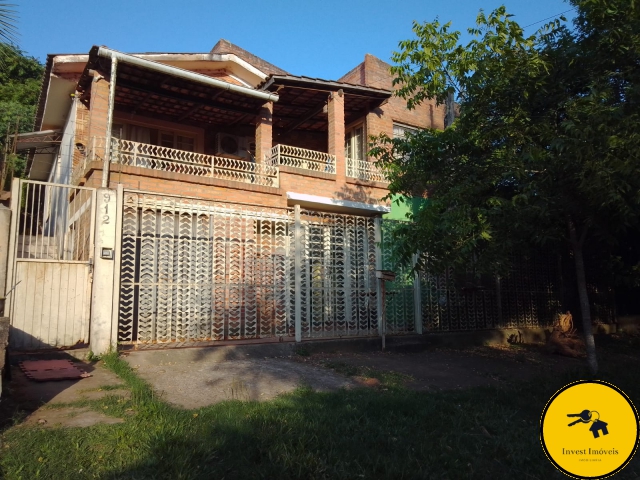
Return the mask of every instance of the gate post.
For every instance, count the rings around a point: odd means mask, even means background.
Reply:
[[[7,302],[7,295],[14,287],[13,283],[14,279],[15,260],[17,253],[16,248],[19,232],[18,226],[20,217],[21,183],[19,177],[12,180],[11,192],[10,221],[8,250],[7,251],[8,255],[6,269],[5,284],[0,291],[4,299],[4,316],[8,317],[12,317],[12,306],[14,303],[12,300],[15,295],[11,296]]]
[[[295,283],[294,287],[295,297],[295,342],[301,342],[301,286],[302,264],[302,231],[300,205],[296,204],[294,208],[295,221],[294,226],[294,247],[295,251],[294,264],[294,279]]]
[[[423,333],[422,317],[421,298],[421,290],[420,275],[416,270],[414,273],[414,313],[415,331],[418,335]],[[418,254],[413,254],[413,260],[412,265],[414,269],[417,264],[418,260]]]
[[[0,316],[3,316],[4,312],[5,294],[11,287],[10,285],[7,289],[7,276],[9,272],[9,263],[12,259],[12,255],[9,254],[12,211],[3,205],[0,205]]]
[[[116,343],[116,338],[112,338],[112,313],[114,301],[115,252],[116,242],[117,196],[116,191],[106,188],[97,188],[95,245],[93,281],[91,307],[90,330],[90,348],[94,354],[100,355],[108,352],[111,346]]]
[[[382,245],[382,236],[381,225],[382,219],[377,216],[374,220],[375,259],[375,270],[383,270]],[[382,336],[384,331],[383,318],[383,300],[382,295],[381,282],[376,279],[376,293],[378,325],[378,333]]]

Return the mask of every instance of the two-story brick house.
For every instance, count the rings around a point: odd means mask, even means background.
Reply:
[[[28,167],[31,182],[16,205],[36,205],[15,229],[13,284],[22,275],[27,285],[17,287],[12,309],[14,328],[23,332],[18,347],[63,346],[89,339],[97,352],[114,343],[175,344],[235,340],[258,341],[370,335],[379,335],[381,301],[374,270],[382,267],[379,218],[390,211],[385,178],[366,154],[369,135],[402,135],[407,129],[444,128],[445,108],[426,102],[410,112],[393,93],[389,65],[370,55],[337,82],[293,75],[222,39],[208,54],[172,53],[126,54],[104,47],[93,47],[87,55],[48,55],[34,133],[22,135],[20,141],[33,150]],[[61,313],[53,320],[34,321],[48,311],[46,306],[71,301],[63,294],[52,300],[43,292],[42,305],[20,300],[29,296],[30,275],[38,275],[32,262],[43,260],[42,251],[47,259],[87,267],[87,273],[69,275],[59,288],[85,292],[64,328],[74,333],[59,335]],[[413,297],[406,297],[406,309],[391,330],[420,332],[422,323]],[[101,187],[91,206],[97,209],[94,218],[78,192],[91,192]],[[99,195],[114,191],[113,209]],[[68,185],[55,194],[50,184]],[[79,288],[93,278],[93,288]]]

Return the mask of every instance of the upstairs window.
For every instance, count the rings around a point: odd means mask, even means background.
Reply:
[[[394,122],[393,127],[393,137],[396,138],[404,138],[406,137],[406,133],[417,133],[418,129],[414,127],[409,126],[397,123]]]
[[[417,133],[418,129],[414,127],[412,127],[394,122],[393,127],[393,135],[394,139],[403,139],[407,137],[407,133],[414,134],[412,133]],[[402,156],[397,154],[396,158],[404,162],[409,161],[409,156],[407,155]]]
[[[172,148],[185,151],[194,152],[195,150],[195,138],[191,137],[185,136],[171,132],[162,131],[160,134],[160,146],[165,147]]]
[[[364,125],[361,124],[348,130],[345,134],[345,157],[355,160],[365,160]]]
[[[191,152],[196,152],[196,140],[195,136],[184,135],[180,133],[156,129],[133,124],[119,123],[112,123],[112,137],[123,140],[127,140],[143,144],[155,145],[175,149]]]

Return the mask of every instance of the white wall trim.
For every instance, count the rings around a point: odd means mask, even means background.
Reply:
[[[343,210],[347,211],[360,210],[369,213],[389,213],[392,209],[386,205],[374,204],[369,204],[360,202],[306,194],[293,192],[287,192],[287,200],[292,203],[297,203],[303,206],[319,208],[326,207],[331,207],[335,210]]]

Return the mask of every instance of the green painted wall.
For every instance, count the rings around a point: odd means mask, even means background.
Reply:
[[[416,213],[423,204],[429,200],[417,197],[406,197],[398,195],[392,195],[391,212],[383,215],[383,219],[400,220],[406,221],[407,219],[406,213]]]

